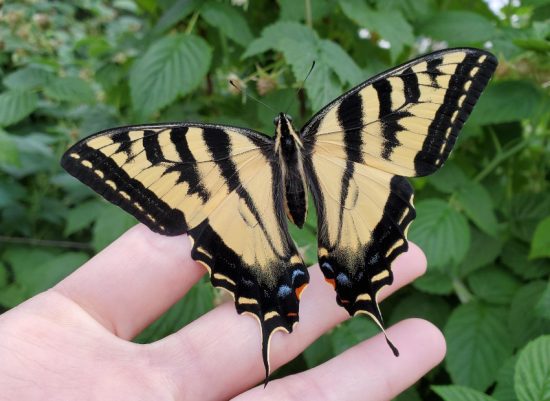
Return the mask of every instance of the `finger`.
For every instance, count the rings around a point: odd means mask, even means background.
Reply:
[[[168,237],[155,234],[143,225],[139,224],[131,229],[76,271],[57,285],[54,290],[61,293],[77,303],[108,329],[121,338],[130,339],[142,330],[182,297],[200,278],[206,271],[190,258],[191,246],[187,236]]]
[[[151,345],[156,363],[177,386],[176,391],[184,398],[192,398],[192,394],[208,394],[208,399],[226,399],[243,391],[263,379],[264,372],[261,355],[261,338],[257,322],[252,319],[237,315],[233,304],[227,303],[215,309],[171,336]],[[317,265],[310,269],[311,283],[301,296],[300,321],[291,335],[276,332],[271,339],[270,358],[272,370],[294,358],[323,333],[348,317],[344,309],[336,306],[334,289],[324,281],[322,274]],[[424,273],[426,266],[426,259],[419,248],[411,244],[410,250],[399,257],[393,265],[394,285],[384,288],[380,295],[381,300]]]
[[[367,393],[370,401],[384,401],[392,399],[409,387],[443,360],[446,348],[444,337],[436,327],[427,321],[419,319],[410,319],[401,322],[387,330],[400,349],[400,356],[396,359],[386,345],[384,337],[380,334],[353,347],[342,354],[321,365],[304,372],[273,381],[265,388],[259,386],[237,397],[238,401],[283,399],[288,400],[298,399],[303,400],[364,400]]]

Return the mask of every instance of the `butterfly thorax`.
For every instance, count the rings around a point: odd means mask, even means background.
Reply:
[[[284,196],[285,210],[289,219],[300,228],[303,226],[307,213],[307,187],[303,164],[303,158],[302,153],[303,147],[302,140],[292,125],[292,121],[291,117],[284,113],[280,113],[274,120],[276,126],[275,139],[275,152],[278,157],[284,188]]]

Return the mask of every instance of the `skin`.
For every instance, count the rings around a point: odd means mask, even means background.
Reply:
[[[149,345],[135,344],[129,341],[185,294],[206,271],[190,258],[190,245],[186,236],[167,237],[154,234],[141,224],[132,229],[56,286],[0,316],[0,400],[168,400],[224,400],[232,398],[239,400],[365,400],[390,400],[410,386],[440,362],[445,355],[445,342],[439,330],[428,322],[418,319],[405,320],[388,329],[387,334],[400,350],[400,358],[395,358],[381,334],[365,341],[319,366],[304,372],[273,381],[264,389],[262,383],[264,372],[260,350],[260,332],[254,318],[236,315],[233,303],[225,303],[170,336]],[[273,370],[291,360],[322,334],[348,317],[346,312],[336,305],[334,292],[316,266],[310,268],[311,282],[301,298],[300,321],[292,334],[277,333],[273,336],[270,353]],[[412,243],[410,250],[394,261],[395,282],[382,290],[381,300],[424,273],[427,263],[421,250]]]

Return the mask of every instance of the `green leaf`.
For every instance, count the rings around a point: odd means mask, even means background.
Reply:
[[[13,72],[7,75],[3,80],[4,85],[9,88],[15,90],[32,90],[43,86],[49,82],[53,77],[52,73],[41,68],[29,67],[24,67]]]
[[[60,101],[65,101],[78,104],[85,103],[91,103],[95,101],[95,96],[94,92],[90,86],[89,83],[78,77],[69,76],[67,77],[58,77],[52,80],[45,86],[44,91],[45,95],[53,99]]]
[[[316,49],[318,40],[317,34],[311,29],[299,23],[286,21],[281,21],[270,25],[263,29],[260,37],[254,40],[247,48],[242,57],[243,59],[271,50],[275,49],[279,51],[284,51],[284,46],[282,42],[287,39],[302,43],[304,52],[310,52],[311,48]],[[306,71],[310,68],[311,62],[303,67]],[[292,60],[287,60],[290,64]]]
[[[342,83],[348,83],[351,85],[356,85],[365,79],[364,75],[362,71],[355,62],[340,45],[330,40],[321,40],[319,44],[320,50],[320,63],[324,63],[330,67],[336,74]]]
[[[438,40],[444,40],[453,46],[458,45],[463,45],[475,43],[482,43],[493,38],[496,32],[493,23],[476,13],[468,11],[445,11],[434,14],[434,17],[420,25],[419,29],[422,34]]]
[[[550,281],[549,281],[541,297],[535,307],[535,312],[537,316],[550,320]]]
[[[305,89],[307,90],[308,96],[311,102],[311,108],[315,110],[319,109],[338,96],[341,92],[341,87],[336,81],[335,77],[331,69],[325,64],[318,64],[315,68],[315,73],[311,75],[305,83]],[[286,38],[281,41],[282,51],[286,59],[291,66],[296,80],[303,80],[306,76],[311,66],[313,61],[319,58],[319,54],[316,47],[309,47],[301,41]]]
[[[11,90],[3,93],[0,96],[0,126],[8,126],[18,122],[26,117],[36,109],[37,105],[37,97],[35,93],[31,92],[15,90]]]
[[[280,8],[280,20],[288,20],[297,21],[306,19],[306,10],[304,1],[288,0],[278,0]],[[328,15],[334,7],[334,4],[332,0],[316,0],[311,2],[311,11],[312,21],[316,21]]]
[[[105,203],[97,200],[93,200],[78,205],[71,209],[66,214],[66,224],[64,232],[65,237],[90,226],[92,222],[96,220],[103,210]]]
[[[461,187],[459,191],[455,194],[457,199],[467,216],[472,220],[477,227],[489,235],[496,236],[498,232],[498,225],[495,213],[494,213],[492,200],[487,190],[480,184],[472,181],[466,185]]]
[[[514,382],[519,401],[546,401],[550,400],[550,335],[546,335],[538,338],[530,343],[521,351],[516,367],[515,378]]]
[[[213,291],[211,285],[205,278],[193,286],[185,296],[154,322],[143,331],[140,334],[134,341],[140,343],[150,343],[161,339],[171,334],[176,332],[186,325],[209,311],[213,308]]]
[[[17,247],[10,249],[4,253],[4,259],[8,263],[12,270],[21,296],[28,298],[33,296],[53,286],[88,260],[88,255],[82,252],[65,252],[61,253],[48,250]]]
[[[495,381],[498,370],[504,362],[512,353],[513,347],[506,322],[506,312],[503,308],[492,307],[476,302],[470,302],[456,308],[451,315],[444,330],[448,348],[446,362],[446,367],[454,383],[468,386],[481,391],[485,390]]]
[[[503,247],[503,243],[501,239],[490,236],[474,228],[471,228],[471,241],[469,249],[462,263],[458,266],[457,271],[460,277],[464,277],[468,275],[472,272],[482,267],[492,264],[500,254]]]
[[[450,194],[469,184],[471,181],[457,164],[451,161],[450,161],[445,164],[445,168],[442,168],[432,175],[428,177],[428,182],[438,190],[444,193]]]
[[[411,227],[409,236],[411,240],[419,245],[426,254],[429,266],[440,268],[451,265],[457,265],[463,260],[468,250],[470,243],[470,233],[468,225],[463,216],[445,202],[439,199],[428,199],[418,203],[416,207],[417,218]]]
[[[550,197],[543,193],[520,193],[513,196],[510,204],[510,208],[508,212],[512,231],[515,236],[527,242],[531,241],[534,233],[540,221],[550,214]]]
[[[93,232],[92,247],[98,252],[104,248],[120,236],[131,227],[136,224],[136,220],[130,215],[118,207],[111,204],[108,204],[103,206],[101,213],[97,218],[94,227]]]
[[[303,351],[303,355],[306,362],[308,368],[312,368],[321,364],[327,361],[335,356],[332,343],[331,334],[325,334],[320,337]]]
[[[178,97],[189,93],[198,87],[209,70],[212,54],[211,48],[202,38],[192,35],[177,34],[163,38],[154,43],[133,65],[130,74],[130,87],[133,107],[136,113],[148,116],[168,105]]]
[[[406,45],[412,45],[415,39],[413,33],[412,27],[403,16],[400,11],[395,9],[391,10],[387,9],[375,10],[368,7],[366,2],[359,0],[341,0],[340,5],[345,15],[360,26],[375,32],[383,39],[387,40],[391,46],[389,50],[392,61],[395,61]]]
[[[541,101],[541,95],[537,88],[529,81],[511,81],[503,81],[493,82],[489,85],[480,98],[469,119],[469,124],[474,124],[481,125],[502,123],[516,121],[530,118],[537,113],[539,105]]]
[[[447,295],[453,293],[453,283],[451,278],[447,273],[435,270],[429,270],[428,272],[413,282],[413,286],[421,291],[431,294],[442,295]]]
[[[415,387],[411,387],[406,390],[398,395],[394,400],[395,401],[422,401],[422,399],[418,392],[418,391]]]
[[[451,385],[443,386],[440,385],[436,386],[431,386],[431,389],[437,394],[445,401],[501,401],[494,398],[488,395],[478,391],[471,388],[466,387],[457,385]]]
[[[469,285],[473,293],[482,300],[492,303],[506,305],[511,303],[514,296],[521,284],[515,277],[503,268],[490,267],[473,272],[467,279]]]
[[[509,311],[508,320],[509,331],[516,346],[521,347],[530,340],[535,338],[540,335],[550,332],[550,321],[538,316],[535,309],[536,306],[541,299],[546,289],[547,283],[540,281],[533,281],[519,289],[512,301],[511,307]]]
[[[525,279],[529,279],[540,278],[550,274],[550,261],[547,259],[540,259],[528,260],[528,247],[523,243],[513,239],[506,242],[502,250],[501,259],[502,263],[511,269],[516,274]]]
[[[431,322],[437,326],[443,328],[451,311],[449,305],[439,296],[429,295],[417,292],[415,292],[401,299],[394,307],[387,325],[392,325],[402,320],[415,317],[422,318]]]
[[[0,129],[0,166],[5,165],[13,165],[17,166],[20,165],[19,150],[16,141],[9,134],[4,131]]]
[[[343,323],[333,330],[330,335],[335,354],[338,355],[355,345],[379,333],[380,331],[378,327],[368,318],[364,317],[358,317],[360,318],[350,319]]]
[[[209,25],[219,30],[229,38],[233,40],[242,46],[246,47],[254,38],[250,29],[247,21],[236,7],[224,3],[208,2],[201,8],[201,15]]]
[[[508,359],[501,368],[497,376],[497,383],[493,392],[492,395],[494,397],[499,401],[518,401],[514,388],[514,382],[515,368],[517,360],[517,355],[515,355]]]
[[[550,257],[550,216],[548,216],[538,224],[535,230],[531,244],[531,250],[530,248],[529,258],[535,258]]]
[[[177,0],[172,2],[170,6],[165,10],[153,29],[153,35],[159,35],[172,27],[196,10],[204,3],[204,0]]]

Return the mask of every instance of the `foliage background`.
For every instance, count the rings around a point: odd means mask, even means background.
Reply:
[[[496,74],[462,133],[451,160],[437,175],[413,180],[418,215],[409,236],[425,250],[429,263],[428,274],[383,304],[383,311],[389,324],[410,316],[424,317],[443,329],[449,345],[446,361],[398,399],[402,401],[447,399],[452,400],[548,401],[550,397],[550,202],[549,190],[550,102],[550,0],[495,1],[459,0],[291,0],[267,1],[133,0],[71,2],[26,0],[2,5],[0,28],[0,311],[4,311],[57,282],[135,223],[132,218],[104,201],[61,170],[57,161],[70,143],[101,129],[132,123],[185,120],[226,122],[272,133],[272,112],[234,91],[228,84],[230,77],[248,87],[249,91],[276,109],[285,109],[314,59],[318,62],[305,87],[305,92],[290,108],[298,126],[327,101],[373,74],[429,50],[462,45],[489,48],[501,61]],[[330,331],[277,374],[282,375],[315,366],[377,332],[367,319],[355,318]],[[218,298],[204,280],[136,340],[146,342],[165,336],[211,308]],[[292,232],[311,264],[315,256],[315,215],[302,230]]]

